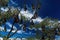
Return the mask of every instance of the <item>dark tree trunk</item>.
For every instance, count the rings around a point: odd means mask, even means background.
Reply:
[[[26,31],[26,24],[23,24],[23,31]]]
[[[9,38],[11,31],[12,33],[14,22],[10,31],[7,36],[7,40]]]
[[[44,36],[45,32],[45,25],[42,25],[42,34],[43,32],[41,40],[45,40],[45,34]]]

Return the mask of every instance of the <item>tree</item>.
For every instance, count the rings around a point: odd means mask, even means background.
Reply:
[[[7,6],[7,4],[9,0],[0,0],[0,6]]]
[[[14,18],[14,20],[12,21],[14,21],[11,28],[10,32],[5,36],[2,37],[4,37],[3,40],[7,40],[11,37],[16,33],[17,33],[18,29],[12,34],[10,33],[13,31],[13,27],[15,23],[17,23],[21,24],[21,20],[27,21],[25,17],[21,15],[20,14],[21,19],[18,18],[19,12],[16,8],[13,12],[13,14],[9,9],[8,11],[3,13],[4,14],[0,13],[1,18],[0,21],[1,23],[2,21],[1,25],[6,23],[8,19],[9,21],[10,18]],[[4,32],[8,31],[7,30],[7,27],[5,25],[4,27]],[[25,32],[26,28],[25,24],[24,23],[23,25],[24,25],[23,29]],[[4,16],[4,17],[3,18],[3,16]]]
[[[45,40],[45,36],[47,31],[46,32],[45,26],[46,26],[50,23],[48,23],[50,19],[48,18],[44,19],[40,24],[36,24],[38,25],[34,27],[41,28],[43,29],[41,30],[43,34],[42,33],[42,37],[41,40]]]
[[[59,20],[50,18],[46,18],[39,24],[35,24],[34,26],[36,29],[41,28],[43,29],[39,31],[37,31],[36,32],[36,36],[39,40],[40,37],[40,40],[46,40],[44,39],[48,38],[48,40],[55,40],[56,30],[58,26],[58,21]],[[40,31],[42,31],[42,35],[40,34],[41,32]],[[53,28],[50,27],[54,26],[53,27]],[[45,28],[48,27],[48,29]],[[39,32],[40,32],[40,33],[39,34]],[[38,35],[37,36],[37,34],[38,34]],[[42,36],[39,36],[40,35]]]
[[[33,3],[32,6],[32,10],[35,10],[35,12],[32,18],[31,17],[31,21],[30,26],[31,28],[35,27],[37,30],[36,33],[36,38],[39,38],[41,40],[45,40],[45,38],[50,38],[47,40],[54,40],[55,36],[55,32],[58,26],[58,20],[56,19],[49,18],[45,18],[42,22],[38,24],[34,24],[33,20],[32,19],[36,19],[38,16],[38,12],[41,6],[40,1],[41,0],[37,0],[37,6],[35,7]],[[10,33],[9,31],[8,35],[4,36],[4,40],[7,40],[12,36],[19,30],[17,29],[13,34],[9,34],[12,32],[14,24],[17,23],[22,24],[23,20],[24,21],[23,28],[24,31],[26,31],[26,22],[28,21],[25,17],[21,15],[21,19],[19,21],[18,15],[20,11],[19,12],[16,8],[16,11],[15,9],[12,13],[11,10],[9,10],[3,14],[1,12],[0,15],[0,22],[1,26],[4,22],[4,25],[8,19],[9,20],[11,17],[14,18],[14,21],[11,28]],[[4,0],[5,1],[1,0],[0,1],[1,6],[6,6],[8,1]],[[24,10],[26,11],[27,10],[26,3],[24,3]],[[6,33],[6,26],[4,26],[4,30]],[[42,32],[42,36],[40,36],[41,34],[38,32],[43,31]],[[40,30],[37,28],[41,28],[43,30]],[[46,27],[47,25],[48,29],[47,31]],[[23,1],[26,2],[26,1],[27,0]],[[53,27],[53,28],[50,27],[54,26]],[[5,4],[5,2],[6,2],[6,3]],[[3,18],[3,16],[4,16],[4,17]],[[38,30],[39,30],[40,31],[38,31]],[[53,38],[52,39],[52,37],[53,37]],[[21,40],[22,40],[22,39],[21,38]]]

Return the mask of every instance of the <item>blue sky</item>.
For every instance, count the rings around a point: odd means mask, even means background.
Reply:
[[[42,3],[41,8],[38,13],[40,17],[44,18],[48,16],[49,17],[56,18],[60,19],[60,0],[45,0],[41,1]],[[8,3],[11,4],[13,6],[22,7],[23,7],[24,2],[21,0],[12,0]],[[29,7],[31,7],[31,3],[35,4],[36,6],[36,1],[34,0],[30,1],[32,0],[27,1],[29,0],[27,0],[26,3]],[[11,2],[12,2],[13,3],[11,3]]]
[[[38,13],[40,17],[41,16],[43,18],[47,17],[46,16],[54,18],[56,18],[60,19],[60,0],[41,0],[42,6],[41,4],[41,8]],[[24,2],[22,1],[24,0],[11,0],[17,4],[19,5],[12,5],[14,6],[18,6],[23,7]],[[26,0],[26,4],[30,7],[32,2],[34,4],[36,5],[36,0]],[[12,3],[11,2],[11,4],[12,4]]]
[[[41,7],[40,13],[43,15],[41,16],[45,15],[44,18],[46,16],[56,18],[60,19],[60,0],[48,0],[44,1]]]

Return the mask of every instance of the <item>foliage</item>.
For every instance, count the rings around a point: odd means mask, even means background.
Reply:
[[[35,27],[36,29],[41,28],[43,29],[38,31],[36,31],[36,37],[37,39],[41,39],[42,38],[40,33],[38,32],[42,31],[43,34],[46,34],[47,37],[46,40],[52,39],[49,37],[55,36],[55,30],[57,29],[58,25],[58,19],[53,18],[55,19],[51,18],[44,18],[44,20],[38,24],[36,24],[30,25],[31,28]],[[15,15],[19,14],[20,11],[16,9],[14,11],[13,9],[13,13],[11,10],[7,10],[9,11],[2,13],[1,11],[0,14],[0,25],[1,25],[7,21],[4,21],[4,17],[6,20],[9,20],[10,17],[15,17]],[[9,34],[12,32],[13,28],[13,26],[15,22],[14,22],[10,31],[7,36],[4,36],[4,40],[6,40],[10,37],[14,35],[18,30],[16,30],[13,34]],[[36,9],[36,12],[40,9],[41,5],[38,0],[38,3],[36,4],[38,4],[36,8],[33,4],[32,5],[32,9],[35,10]],[[6,6],[8,2],[8,0],[0,0],[0,6]],[[27,18],[21,15],[21,19],[25,21],[24,22],[28,20]],[[28,40],[34,40],[34,38],[28,38]],[[27,9],[25,4],[25,6],[25,12]],[[46,27],[46,25],[48,28],[51,28],[47,30]],[[50,27],[53,26],[53,28]],[[15,20],[16,21],[18,18]],[[1,34],[0,36],[2,36]],[[21,14],[21,13],[20,12],[20,14]],[[19,19],[19,21],[20,21],[20,20]],[[18,21],[18,23],[19,23],[19,22]],[[5,30],[6,30],[6,29],[5,28]],[[43,30],[44,30],[44,31],[43,32]],[[44,37],[45,37],[46,36],[44,36]]]
[[[9,0],[0,0],[0,6],[7,6],[7,4]]]
[[[27,40],[35,40],[35,38],[27,38]]]
[[[44,24],[45,28],[39,31],[46,30],[42,32],[45,34],[48,34],[46,35],[48,39],[52,39],[49,37],[55,36],[55,30],[57,29],[58,25],[58,19],[46,18],[39,24],[35,24],[33,27],[37,28],[35,29],[42,28]],[[40,39],[41,37],[39,32],[37,30],[36,34],[36,38]],[[47,25],[48,29],[47,31],[46,27]],[[53,26],[53,28],[50,27]]]

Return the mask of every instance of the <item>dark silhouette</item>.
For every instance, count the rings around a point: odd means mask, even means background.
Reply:
[[[38,17],[38,13],[36,11],[35,13],[31,19],[36,19]]]

